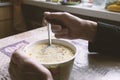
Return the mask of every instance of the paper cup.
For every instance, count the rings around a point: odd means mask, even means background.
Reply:
[[[74,53],[73,57],[72,57],[69,59],[61,62],[49,63],[40,63],[50,70],[54,79],[55,80],[69,80],[69,78],[73,65],[76,53],[76,47],[71,43],[70,43],[67,41],[55,39],[52,39],[52,43],[55,44],[53,43],[58,44],[59,44],[69,48],[72,50],[73,50],[73,55]],[[48,43],[48,42],[47,38],[46,40],[41,40],[30,44],[25,48],[25,52],[27,53],[27,49],[31,48],[32,46],[37,44]]]

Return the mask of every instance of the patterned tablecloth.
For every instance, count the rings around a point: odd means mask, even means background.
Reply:
[[[10,80],[10,77],[8,72],[8,68],[10,60],[10,58],[12,54],[13,51],[22,45],[27,44],[34,41],[43,39],[47,38],[47,34],[45,26],[44,28],[41,28],[26,32],[15,35],[1,39],[0,40],[0,80]]]
[[[116,58],[112,58],[107,56],[108,57],[98,55],[97,53],[89,53],[88,50],[88,42],[84,40],[78,39],[74,40],[66,40],[69,41],[75,45],[77,49],[78,53],[76,59],[75,57],[75,61],[71,75],[69,80],[120,80],[120,59]],[[26,32],[15,35],[1,39],[0,40],[0,80],[11,80],[8,72],[8,68],[10,59],[11,56],[13,51],[22,45],[25,45],[38,40],[47,39],[47,28],[45,27],[41,28],[40,28]],[[54,38],[54,34],[52,34],[52,38]]]

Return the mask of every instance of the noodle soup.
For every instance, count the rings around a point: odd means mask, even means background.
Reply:
[[[56,39],[52,39],[52,45],[50,46],[48,46],[48,40],[43,40],[32,43],[28,45],[25,49],[25,53],[31,58],[37,59],[36,60],[36,61],[43,65],[50,70],[54,79],[55,80],[68,80],[69,78],[70,73],[72,69],[75,57],[76,51],[76,47],[72,44],[66,41]]]
[[[74,51],[73,50],[67,47],[60,44],[55,44],[55,43],[50,46],[47,45],[49,44],[44,43],[42,44],[38,44],[34,45],[30,48],[27,50],[27,55],[38,60],[39,62],[44,63],[55,63],[59,62],[66,61],[74,56],[73,52],[74,54]]]

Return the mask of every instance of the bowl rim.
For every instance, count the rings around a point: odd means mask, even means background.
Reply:
[[[74,44],[69,42],[70,41],[68,41],[61,39],[52,39],[53,44],[54,43],[58,43],[57,42],[60,44],[69,48],[73,50],[74,54],[74,56],[69,59],[68,59],[64,61],[57,62],[53,63],[46,63],[40,62],[36,60],[38,62],[43,65],[57,65],[66,63],[75,59],[77,52],[77,50]],[[48,41],[48,39],[42,39],[44,40],[39,40],[31,43],[27,45],[24,49],[24,53],[27,49],[28,47],[29,49],[29,47],[38,43],[47,43]],[[60,42],[61,43],[59,43],[59,42]],[[64,43],[66,44],[63,44]],[[71,46],[68,46],[69,45]],[[25,54],[26,54],[26,53],[25,52]]]

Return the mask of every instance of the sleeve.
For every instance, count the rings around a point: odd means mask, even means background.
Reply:
[[[118,26],[107,24],[100,22],[98,22],[98,26],[96,35],[93,42],[91,42],[93,43],[89,42],[89,51],[92,52],[98,52],[98,53],[106,55],[106,54],[109,55],[107,54],[112,55],[120,55],[120,26]]]

